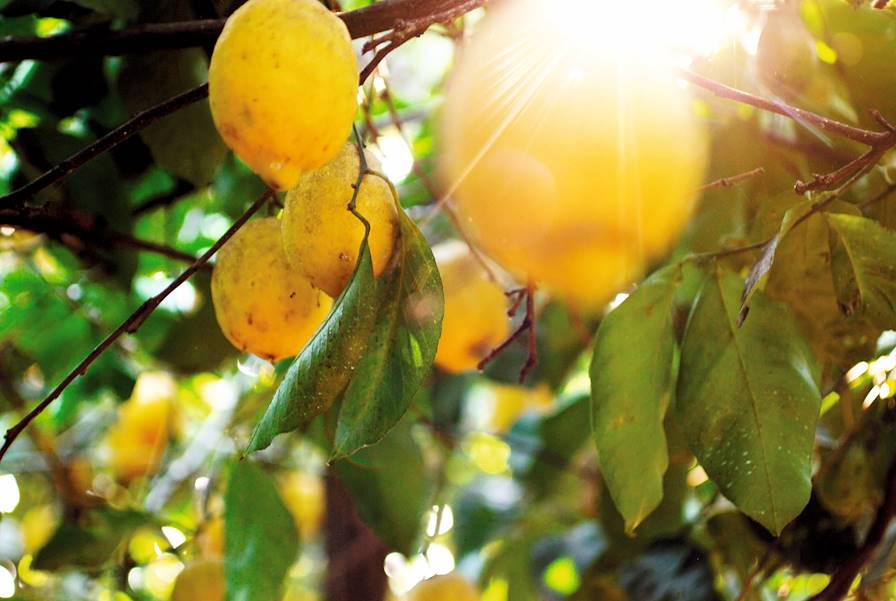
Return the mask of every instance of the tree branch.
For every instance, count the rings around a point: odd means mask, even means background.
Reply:
[[[156,121],[208,96],[208,84],[203,84],[142,112],[90,145],[58,164],[27,184],[0,198],[0,207],[4,207],[20,205],[37,193],[61,181],[97,157],[117,146]]]
[[[828,174],[815,174],[810,182],[797,181],[793,189],[798,194],[803,195],[811,191],[832,190],[840,188],[847,182],[866,173],[878,163],[885,154],[896,146],[896,126],[892,125],[877,110],[872,110],[871,114],[875,121],[883,127],[884,131],[873,131],[855,127],[823,116],[818,114],[791,106],[779,101],[766,99],[722,84],[698,74],[683,69],[678,72],[683,79],[708,91],[719,97],[733,100],[756,107],[763,110],[788,117],[804,126],[808,124],[870,147],[867,152],[838,169]]]
[[[256,200],[236,222],[217,240],[213,246],[200,257],[163,290],[145,302],[99,344],[33,409],[7,431],[0,452],[0,462],[16,438],[53,402],[57,399],[68,386],[80,376],[86,373],[89,367],[124,334],[133,334],[166,298],[208,262],[213,255],[270,199],[274,195],[274,191],[268,190]]]
[[[839,567],[832,577],[827,587],[818,594],[812,597],[809,601],[839,601],[847,595],[855,579],[872,557],[883,540],[889,525],[896,513],[896,459],[891,464],[887,475],[885,497],[877,512],[861,547]]]
[[[520,372],[519,379],[520,384],[524,383],[529,373],[537,364],[537,342],[536,338],[537,326],[537,317],[535,311],[535,288],[534,283],[530,282],[527,286],[518,290],[512,291],[506,294],[515,299],[508,313],[509,317],[515,317],[524,299],[526,304],[525,317],[518,327],[510,335],[507,339],[494,349],[478,363],[477,368],[482,371],[513,343],[520,338],[523,334],[527,334],[527,359]]]
[[[191,263],[197,259],[192,255],[164,245],[144,240],[100,226],[92,217],[85,215],[62,213],[54,213],[42,207],[22,207],[18,209],[0,209],[0,225],[7,225],[45,235],[70,247],[78,241],[85,247],[94,247],[109,248],[113,246],[123,246],[167,257],[174,260]]]
[[[146,24],[118,31],[98,30],[81,31],[43,38],[7,38],[0,41],[0,63],[27,60],[46,60],[67,59],[88,55],[114,56],[145,52],[207,46],[214,43],[224,27],[225,18],[174,23]],[[391,30],[400,22],[411,22],[428,16],[445,14],[472,3],[468,0],[384,0],[360,9],[339,14],[353,38],[361,38]]]
[[[698,192],[703,192],[708,190],[720,188],[729,188],[734,186],[737,184],[749,179],[763,175],[765,171],[764,167],[759,167],[744,173],[719,179],[705,184],[698,188]]]
[[[144,52],[161,48],[180,48],[205,45],[216,39],[223,27],[224,20],[145,25],[136,28],[117,32],[80,32],[45,38],[0,40],[0,63],[28,58],[36,59],[67,58],[80,54],[119,54],[131,52]],[[422,34],[430,25],[454,19],[484,4],[488,0],[385,0],[364,8],[340,14],[353,39],[387,31],[393,32],[380,41],[387,42],[360,75],[362,83],[384,57],[407,40]],[[208,83],[195,88],[140,113],[93,144],[53,167],[34,180],[0,199],[0,206],[13,206],[22,203],[42,190],[61,181],[98,156],[105,153],[156,121],[208,96]]]

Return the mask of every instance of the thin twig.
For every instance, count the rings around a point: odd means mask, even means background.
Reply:
[[[163,256],[183,262],[192,263],[196,260],[195,256],[161,244],[136,238],[130,235],[105,228],[90,216],[73,213],[56,213],[41,207],[26,207],[15,209],[0,209],[0,224],[7,225],[45,235],[71,248],[76,253],[84,249],[93,247],[108,248],[114,246],[127,247]]]
[[[528,375],[537,364],[536,324],[537,320],[535,312],[535,288],[534,283],[530,281],[521,297],[526,299],[526,311],[524,319],[505,341],[495,348],[484,358],[478,363],[477,367],[481,372],[512,344],[524,334],[527,334],[527,359],[520,372],[519,383],[524,383]]]
[[[224,20],[210,20],[148,26],[117,32],[85,32],[35,39],[9,39],[0,41],[0,62],[30,58],[68,58],[80,52],[110,54],[152,50],[151,42],[159,42],[162,48],[179,48],[206,45],[218,37]],[[455,18],[484,4],[486,0],[386,0],[358,10],[340,14],[353,39],[391,30],[389,47],[373,58],[378,62],[388,53],[412,37],[422,34],[430,25]],[[20,204],[42,190],[64,179],[96,157],[110,150],[154,122],[208,96],[208,83],[195,88],[142,112],[102,138],[22,187],[0,198],[0,207]],[[362,83],[374,68],[375,64],[360,74]]]
[[[719,97],[730,99],[770,112],[788,117],[801,124],[809,123],[821,129],[841,136],[868,146],[874,146],[880,143],[888,137],[888,132],[877,132],[855,127],[808,111],[791,106],[779,101],[763,98],[720,83],[693,72],[683,69],[678,72],[683,79],[708,91]]]
[[[680,76],[687,81],[705,89],[717,96],[733,100],[788,117],[803,125],[810,124],[826,131],[868,146],[870,150],[829,174],[814,174],[812,180],[808,182],[797,181],[794,187],[796,193],[802,195],[812,191],[834,190],[842,187],[846,182],[866,173],[878,163],[884,155],[896,146],[896,126],[892,125],[876,110],[870,111],[874,120],[883,127],[885,131],[874,131],[855,127],[812,112],[797,108],[776,100],[766,99],[725,85],[695,73],[685,70],[679,70]]]
[[[498,279],[491,266],[474,244],[468,235],[456,212],[451,206],[446,204],[444,210],[453,224],[458,234],[467,246],[475,260],[480,264],[491,281],[498,283]],[[407,146],[411,147],[410,141],[404,130],[403,124],[387,83],[379,94],[386,107],[393,125]],[[415,157],[411,166],[412,170],[432,200],[436,200],[440,195],[432,179],[423,169]]]
[[[133,118],[107,134],[95,142],[58,164],[27,184],[0,198],[0,206],[7,207],[21,204],[39,192],[64,179],[97,157],[117,146],[152,123],[206,97],[208,93],[208,84],[203,84],[139,113]]]
[[[722,188],[729,188],[734,186],[739,183],[752,178],[763,175],[765,171],[764,167],[759,167],[747,172],[732,176],[719,179],[703,185],[697,189],[698,192],[702,192],[713,189]]]
[[[225,18],[160,24],[146,24],[117,31],[93,30],[69,33],[43,38],[7,38],[0,41],[0,63],[27,60],[44,60],[67,59],[88,55],[113,56],[154,51],[209,46],[215,42],[225,25]],[[400,20],[408,21],[431,15],[441,15],[461,11],[466,12],[484,4],[482,0],[383,0],[362,8],[338,14],[353,38],[361,38],[392,30]]]
[[[125,320],[82,360],[40,403],[18,422],[6,431],[0,453],[0,462],[12,444],[27,426],[43,412],[78,377],[85,374],[89,367],[124,334],[133,334],[166,298],[201,268],[275,193],[269,189],[257,199],[233,225],[200,257],[163,290],[145,302]]]

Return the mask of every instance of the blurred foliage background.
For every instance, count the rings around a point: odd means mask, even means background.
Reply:
[[[855,552],[884,495],[884,477],[895,451],[896,336],[878,321],[843,315],[829,276],[830,257],[812,241],[829,235],[809,222],[804,234],[782,242],[764,293],[791,306],[821,365],[825,396],[814,456],[814,488],[809,507],[775,540],[721,497],[674,428],[667,429],[671,456],[660,507],[630,536],[603,485],[590,430],[588,362],[597,323],[546,300],[539,305],[539,364],[524,388],[514,384],[526,349],[513,346],[483,374],[433,374],[403,421],[381,443],[328,467],[324,424],[279,439],[249,466],[235,462],[289,363],[274,366],[237,352],[219,332],[211,307],[208,271],[200,272],[163,303],[136,335],[123,338],[59,398],[12,448],[0,467],[0,598],[33,599],[168,600],[184,567],[213,563],[252,539],[267,547],[250,561],[285,563],[284,600],[336,599],[339,582],[388,581],[389,595],[402,595],[422,578],[457,570],[479,585],[486,600],[630,599],[640,601],[740,599],[806,599],[824,588],[832,571]],[[54,387],[104,336],[184,269],[184,259],[134,248],[133,238],[195,256],[208,249],[264,187],[222,144],[203,101],[155,124],[38,197],[47,219],[0,228],[0,425],[7,429]],[[690,66],[717,81],[872,128],[869,107],[896,121],[896,13],[843,1],[732,2],[723,5],[744,20],[738,35]],[[206,81],[209,47],[128,55],[0,64],[0,193],[10,192],[147,107]],[[762,242],[777,231],[786,212],[805,200],[792,192],[794,181],[833,170],[860,151],[858,147],[787,119],[700,93],[697,107],[712,129],[712,159],[707,182],[764,167],[763,176],[707,191],[673,258]],[[480,10],[448,26],[437,27],[391,54],[364,89],[360,124],[411,217],[423,217],[439,191],[434,171],[433,115],[458,41]],[[34,37],[226,15],[238,2],[102,0],[0,0],[0,36]],[[893,229],[896,164],[889,158],[839,199],[838,212],[863,215]],[[893,533],[889,533],[862,583],[861,599],[893,599]],[[686,269],[676,327],[681,330],[702,275]],[[431,244],[458,236],[444,212],[423,227]],[[746,276],[756,255],[737,254],[719,260],[726,269]],[[223,522],[245,527],[229,546]],[[247,518],[270,515],[269,533]],[[369,4],[343,0],[343,11]]]

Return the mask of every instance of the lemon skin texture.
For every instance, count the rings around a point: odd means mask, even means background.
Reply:
[[[459,373],[476,369],[479,362],[494,348],[504,341],[509,334],[508,305],[507,298],[499,285],[491,280],[464,243],[456,240],[441,243],[432,248],[442,281],[444,293],[444,314],[441,335],[434,363],[444,371],[451,373]]]
[[[346,208],[352,198],[360,167],[358,148],[352,144],[345,144],[334,159],[322,167],[305,175],[287,195],[283,217],[283,241],[287,256],[292,265],[315,285],[332,297],[337,297],[348,283],[354,271],[364,233],[364,225]],[[367,174],[363,179],[356,203],[356,210],[370,223],[371,229],[368,239],[375,276],[379,276],[388,264],[396,246],[399,234],[398,209],[390,184],[379,175]],[[377,166],[373,158],[366,154],[367,165],[375,170]]]
[[[298,354],[315,332],[326,316],[331,306],[331,301],[288,264],[281,242],[280,222],[274,218],[263,218],[248,223],[221,249],[213,273],[211,286],[214,309],[221,330],[235,347],[273,362]]]
[[[148,372],[139,376],[131,397],[119,407],[118,421],[109,428],[105,440],[109,453],[109,465],[116,479],[127,484],[145,476],[151,476],[157,472],[169,441],[174,414],[174,405],[176,390],[173,379],[167,374]]]
[[[689,92],[679,83],[661,50],[642,40],[637,47],[618,49],[618,37],[577,27],[557,3],[521,0],[498,5],[483,19],[460,55],[451,75],[438,125],[441,177],[474,241],[520,282],[530,280],[579,308],[594,308],[610,299],[622,286],[641,276],[648,261],[670,248],[690,216],[703,175],[707,137],[696,116]]]
[[[225,597],[225,583],[223,562],[214,560],[200,560],[186,566],[177,577],[171,596],[169,601],[223,601]]]
[[[229,18],[215,46],[209,69],[210,106],[216,127],[229,147],[268,184],[278,190],[287,190],[295,185],[302,173],[321,166],[334,156],[348,135],[357,107],[358,69],[349,34],[343,22],[315,0],[249,0]]]
[[[476,588],[459,575],[453,573],[447,575],[437,576],[423,581],[418,584],[404,597],[404,601],[479,601],[480,595]]]

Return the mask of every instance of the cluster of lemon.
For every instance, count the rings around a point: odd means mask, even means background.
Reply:
[[[210,68],[210,101],[214,120],[223,138],[238,155],[275,190],[287,191],[282,219],[266,218],[252,221],[235,235],[220,252],[212,280],[213,301],[220,326],[229,340],[238,348],[274,362],[298,353],[318,328],[353,273],[364,232],[363,224],[345,208],[352,199],[361,164],[358,148],[345,142],[356,110],[357,66],[344,23],[315,0],[250,0],[230,18],[214,50]],[[506,331],[505,298],[496,284],[486,281],[465,248],[449,244],[440,253],[449,313],[438,363],[455,372],[474,368],[482,354],[500,341]],[[369,244],[375,277],[385,269],[396,248],[399,232],[398,207],[392,186],[380,175],[366,174],[356,198],[356,208],[370,224]],[[368,169],[377,171],[376,159],[365,153]]]
[[[462,52],[450,80],[440,120],[440,174],[473,241],[517,281],[535,283],[550,294],[584,311],[596,311],[624,286],[641,277],[649,261],[668,248],[683,227],[693,205],[704,162],[705,141],[687,93],[658,57],[615,53],[557,24],[555,6],[536,0],[519,0],[494,7]],[[356,111],[357,65],[345,23],[314,0],[249,0],[229,19],[212,56],[209,78],[211,108],[216,125],[229,147],[275,190],[288,191],[283,219],[259,219],[240,231],[221,251],[213,280],[214,305],[224,334],[239,348],[273,361],[298,353],[327,314],[332,300],[345,286],[354,269],[364,227],[346,210],[359,169],[358,151],[345,143]],[[460,244],[450,243],[435,249],[445,289],[446,315],[437,363],[449,372],[471,370],[507,333],[507,299]],[[378,175],[366,175],[356,208],[371,224],[370,245],[376,275],[382,272],[396,247],[398,209],[390,184]]]

